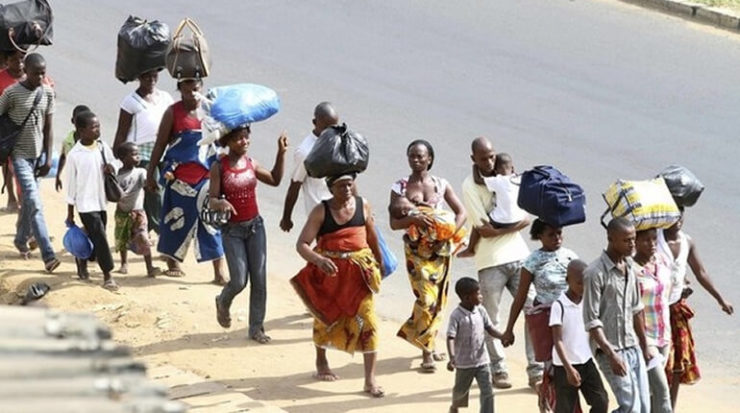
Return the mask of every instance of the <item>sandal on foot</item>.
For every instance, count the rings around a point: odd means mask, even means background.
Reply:
[[[147,274],[147,277],[152,278],[157,277],[155,276],[160,275],[162,274],[162,270],[161,269],[157,267],[153,267]]]
[[[446,353],[441,353],[433,352],[432,355],[433,360],[436,361],[440,362],[442,361],[446,361],[447,357]]]
[[[267,336],[262,330],[251,337],[251,339],[261,344],[266,344],[270,342],[271,341],[271,337]]]
[[[436,372],[436,364],[432,361],[430,362],[422,362],[421,365],[421,371],[427,373],[432,373]]]
[[[52,273],[54,270],[58,268],[61,263],[57,258],[53,258],[45,262],[45,269],[48,273]]]
[[[108,290],[111,291],[116,291],[120,290],[118,285],[114,280],[110,279],[104,282],[102,286],[103,288]]]
[[[317,372],[313,373],[312,377],[317,380],[321,381],[330,382],[336,381],[340,378],[338,376],[329,370],[330,371]]]
[[[385,394],[384,389],[380,386],[374,385],[376,386],[365,386],[363,390],[363,391],[371,396],[371,397],[376,398],[381,398],[385,396]]]
[[[126,266],[121,266],[118,271],[116,271],[117,273],[122,274],[128,274],[128,267]]]
[[[168,277],[179,278],[183,277],[186,275],[185,274],[182,270],[178,269],[169,269],[165,271],[162,274]]]
[[[213,284],[219,286],[224,286],[228,284],[228,281],[222,278],[216,278],[210,282]]]
[[[222,307],[220,303],[219,296],[215,296],[215,300],[217,315],[217,323],[224,328],[230,328],[231,324],[231,320],[230,315],[228,310]]]
[[[83,273],[78,273],[78,278],[82,281],[89,281],[90,276],[89,272],[81,272]]]

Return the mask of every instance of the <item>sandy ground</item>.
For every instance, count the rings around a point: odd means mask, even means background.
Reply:
[[[237,297],[232,308],[233,328],[224,331],[216,322],[213,298],[221,288],[209,283],[212,277],[210,264],[197,265],[191,257],[184,266],[187,276],[179,279],[161,277],[150,279],[144,277],[144,262],[136,256],[130,261],[130,275],[116,277],[122,289],[115,294],[102,289],[100,271],[92,271],[92,283],[77,281],[73,258],[62,250],[61,242],[66,206],[61,195],[53,191],[53,181],[43,180],[42,187],[47,221],[63,264],[53,275],[43,274],[38,252],[32,261],[20,260],[12,246],[14,215],[0,215],[0,304],[17,303],[20,294],[31,282],[44,281],[53,288],[41,301],[51,307],[74,311],[92,311],[112,327],[115,339],[132,347],[136,356],[151,366],[159,369],[173,367],[199,376],[205,385],[217,383],[259,402],[291,412],[365,412],[446,411],[454,378],[441,363],[435,375],[419,372],[420,353],[394,336],[399,324],[398,320],[382,319],[378,379],[388,395],[382,399],[369,399],[362,391],[362,356],[330,351],[330,362],[341,380],[331,383],[312,380],[314,350],[311,341],[311,320],[287,281],[287,275],[295,273],[303,264],[290,245],[269,245],[268,314],[266,328],[274,340],[267,346],[246,339],[248,295],[244,293]],[[681,388],[680,411],[734,412],[740,383],[729,365],[724,372],[710,372],[698,385]],[[513,389],[497,390],[495,401],[498,411],[535,411],[535,394],[527,388],[521,347],[516,346],[508,352]],[[477,388],[471,395],[470,413],[477,411]],[[199,411],[222,411],[218,407],[201,404]],[[268,222],[268,231],[278,231],[276,223]],[[110,241],[114,229],[109,225]],[[392,277],[404,277],[401,272]]]

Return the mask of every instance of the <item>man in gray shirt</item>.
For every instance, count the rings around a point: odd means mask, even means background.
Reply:
[[[8,114],[15,123],[21,124],[29,113],[31,114],[18,137],[11,156],[14,170],[21,190],[22,202],[14,244],[24,258],[29,258],[28,238],[33,235],[39,244],[46,271],[51,272],[59,266],[60,262],[56,257],[50,241],[42,210],[42,206],[35,173],[41,176],[47,175],[51,167],[53,134],[52,129],[52,115],[54,111],[54,93],[51,87],[42,83],[46,73],[46,62],[40,54],[33,53],[26,56],[24,65],[25,79],[7,88],[0,97],[0,114]],[[36,162],[43,152],[47,156],[36,172]],[[38,93],[40,97],[38,104],[33,106]]]
[[[634,264],[631,257],[635,246],[635,229],[632,223],[623,218],[614,218],[607,227],[608,243],[607,249],[585,270],[583,314],[585,327],[589,334],[596,361],[610,386],[619,406],[618,413],[648,413],[650,409],[650,399],[645,357],[649,357],[646,348],[643,314],[643,307],[636,281]]]

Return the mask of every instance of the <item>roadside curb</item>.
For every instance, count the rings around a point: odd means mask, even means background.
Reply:
[[[701,4],[679,0],[620,0],[624,2],[656,10],[695,22],[714,26],[740,34],[740,15],[735,15],[728,11],[711,7]]]

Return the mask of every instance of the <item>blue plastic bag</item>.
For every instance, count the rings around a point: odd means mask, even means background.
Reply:
[[[93,245],[86,233],[79,227],[73,224],[66,222],[68,228],[63,238],[63,245],[65,249],[78,259],[88,259],[92,255],[93,249]]]
[[[382,277],[385,278],[392,274],[398,266],[398,261],[396,257],[390,249],[387,244],[380,230],[377,226],[375,228],[376,232],[379,246],[383,260],[383,266]]]
[[[210,110],[210,116],[224,125],[227,129],[231,130],[243,125],[268,119],[280,110],[280,101],[276,92],[268,87],[255,84],[238,84],[229,86],[217,87],[210,90],[207,96],[213,100]]]

